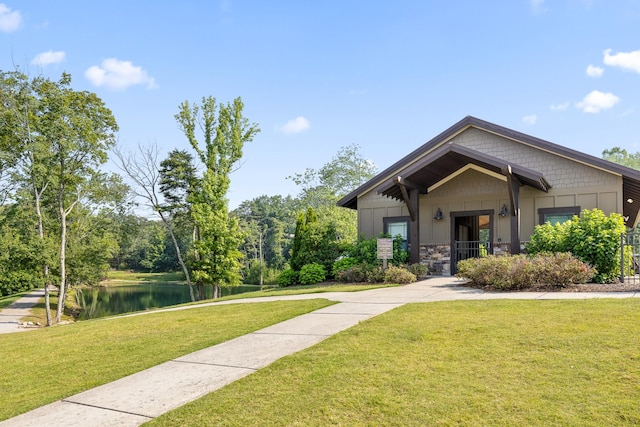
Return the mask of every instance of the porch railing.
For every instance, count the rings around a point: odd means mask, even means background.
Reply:
[[[620,281],[623,283],[640,283],[640,232],[633,231],[622,235],[621,237],[620,256]]]
[[[456,266],[458,262],[469,258],[479,258],[493,253],[492,243],[489,241],[454,241],[454,246],[452,256],[451,273],[455,274],[457,270]]]

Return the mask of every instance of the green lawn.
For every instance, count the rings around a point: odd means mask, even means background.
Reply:
[[[7,296],[0,296],[0,310],[8,306],[17,300],[24,295],[25,295],[29,292],[22,292],[20,293]]]
[[[151,425],[186,426],[276,426],[375,425],[556,426],[640,425],[640,299],[598,299],[575,301],[466,301],[407,305],[362,323],[311,348],[283,359],[239,381],[153,421]]]
[[[164,282],[162,283],[171,282],[185,282],[185,276],[180,272],[158,273],[135,272],[118,270],[110,270],[107,274],[106,280],[102,282],[103,284],[112,285],[118,282]]]
[[[382,284],[321,284],[301,286],[295,286],[283,288],[270,288],[262,290],[241,293],[220,298],[215,301],[231,300],[249,298],[305,294],[317,294],[329,292],[355,292],[386,287],[390,287],[401,286],[397,284]]]
[[[142,316],[101,319],[80,322],[70,325],[51,327],[29,332],[0,335],[0,346],[2,357],[0,371],[0,421],[43,405],[156,365],[188,353],[217,344],[293,317],[333,304],[326,300],[316,299],[301,301],[279,301],[255,304],[240,304],[195,308],[181,311],[152,313]]]

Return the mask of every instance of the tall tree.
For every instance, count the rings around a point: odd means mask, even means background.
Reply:
[[[15,157],[13,180],[21,186],[29,188],[33,196],[40,238],[44,242],[46,233],[44,226],[45,221],[44,200],[54,201],[55,207],[49,211],[57,217],[59,244],[58,256],[59,300],[56,321],[60,321],[64,306],[67,276],[67,242],[68,220],[74,209],[84,200],[88,200],[101,191],[104,180],[97,168],[107,160],[107,151],[114,142],[114,134],[117,130],[117,124],[111,112],[95,94],[84,91],[76,91],[71,88],[71,75],[64,73],[57,82],[41,77],[30,79],[20,72],[2,73],[1,102],[3,126],[2,137],[3,147]],[[48,275],[48,265],[44,265],[44,277]],[[48,307],[48,291],[44,292]],[[50,324],[50,312],[46,323]]]
[[[7,170],[11,170],[10,178],[4,181],[3,201],[9,196],[12,187],[27,188],[33,197],[33,205],[37,220],[38,237],[41,243],[45,243],[45,214],[42,204],[44,193],[49,186],[51,175],[50,163],[51,159],[51,153],[46,143],[38,133],[38,123],[43,114],[39,104],[40,95],[37,90],[43,84],[43,79],[39,78],[29,80],[29,76],[17,71],[12,72],[3,72],[0,76],[0,137],[4,177],[8,176]],[[50,280],[49,263],[43,257],[42,273],[44,281],[45,295],[45,310],[47,327],[52,324],[49,288]]]
[[[117,166],[133,181],[133,194],[144,201],[146,206],[159,216],[173,242],[177,257],[188,286],[191,300],[196,300],[190,271],[184,258],[173,218],[169,213],[166,205],[163,200],[160,188],[162,180],[158,163],[158,148],[156,144],[146,146],[139,146],[136,153],[124,153],[118,146],[114,149],[118,162]]]
[[[264,195],[248,201],[243,201],[233,213],[238,218],[245,233],[245,239],[241,249],[247,257],[248,263],[259,259],[260,246],[262,247],[265,265],[269,268],[282,269],[289,257],[288,253],[291,245],[291,237],[294,233],[297,208],[297,202],[289,196],[268,196]]]
[[[107,152],[115,143],[115,132],[119,129],[111,111],[105,106],[103,101],[93,93],[85,91],[75,91],[70,87],[71,76],[64,73],[58,83],[42,78],[36,88],[40,103],[38,126],[37,132],[49,149],[50,155],[47,163],[51,173],[51,182],[54,187],[57,200],[57,211],[60,228],[60,243],[59,258],[60,264],[59,301],[56,314],[56,323],[61,320],[67,288],[66,281],[67,219],[81,200],[100,192],[104,183],[98,169],[107,159]]]
[[[377,172],[374,164],[363,157],[357,144],[352,144],[340,148],[330,161],[317,170],[308,167],[303,173],[299,173],[287,177],[302,188],[299,198],[315,209],[329,204],[333,204],[340,198],[373,177]]]
[[[376,175],[376,168],[374,164],[362,156],[359,145],[352,144],[341,148],[333,158],[319,169],[307,169],[302,173],[298,173],[288,178],[302,188],[298,196],[302,210],[312,206],[321,222],[333,225],[339,240],[351,242],[357,239],[357,215],[355,211],[337,207],[336,202],[345,195]]]
[[[185,150],[180,150],[174,149],[168,154],[167,158],[160,163],[160,190],[165,200],[165,210],[172,212],[188,211],[188,197],[198,185],[197,170],[194,164],[193,156]]]
[[[238,96],[232,103],[218,104],[214,97],[202,97],[200,106],[186,101],[181,104],[175,118],[204,167],[204,172],[198,189],[190,194],[192,218],[196,227],[195,256],[193,263],[194,279],[203,284],[210,284],[214,286],[214,298],[218,297],[220,286],[233,286],[240,283],[241,254],[238,249],[240,242],[239,228],[237,219],[229,215],[227,195],[230,183],[230,174],[237,165],[242,156],[244,144],[251,141],[259,131],[258,125],[249,123],[248,119],[243,116],[244,105]],[[197,129],[201,130],[203,142],[198,142]]]

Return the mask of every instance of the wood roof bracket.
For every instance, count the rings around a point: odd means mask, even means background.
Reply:
[[[403,180],[401,176],[397,176],[394,180],[400,189],[402,194],[403,199],[408,210],[412,222],[416,222],[416,214],[413,208],[407,189],[408,184],[406,180]],[[412,185],[411,188],[414,188]]]

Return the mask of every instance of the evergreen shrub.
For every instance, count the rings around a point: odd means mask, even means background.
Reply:
[[[299,274],[299,282],[303,285],[310,285],[322,282],[325,280],[326,276],[325,269],[323,265],[318,263],[310,263],[312,264],[307,264],[302,267]]]
[[[292,269],[288,268],[280,273],[277,279],[278,286],[282,287],[286,287],[298,284],[299,282],[299,276],[298,272]]]

